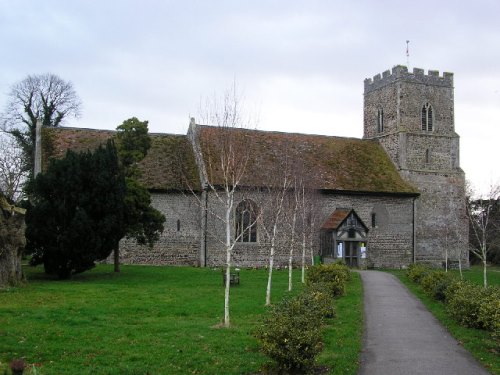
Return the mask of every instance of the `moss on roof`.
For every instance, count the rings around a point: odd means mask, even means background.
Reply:
[[[221,141],[230,135],[231,142],[240,150],[238,158],[247,159],[246,172],[241,182],[242,186],[268,186],[269,177],[281,170],[287,164],[299,169],[306,175],[311,187],[325,190],[376,193],[416,194],[419,190],[403,180],[381,145],[376,141],[337,137],[239,129],[230,129],[228,134],[216,127],[197,125],[200,144],[210,180],[215,184],[221,184],[222,180],[221,171],[215,163],[209,168],[209,158],[215,159],[217,151],[226,146]],[[191,145],[187,136],[167,134],[151,134],[152,146],[144,160],[140,164],[142,175],[141,180],[150,190],[171,190],[200,189],[199,175]],[[43,149],[45,162],[49,157],[62,157],[68,148],[77,152],[95,148],[114,136],[115,131],[61,127],[44,129],[45,143]]]
[[[184,190],[191,189],[196,190],[200,189],[199,177],[192,148],[186,135],[160,134],[150,134],[151,140],[151,147],[146,157],[139,163],[142,174],[140,179],[149,190]],[[59,158],[64,156],[68,149],[78,152],[95,149],[101,144],[114,137],[116,131],[76,128],[59,127],[61,128],[44,128],[44,143],[50,143],[50,147],[43,147],[43,160],[53,157]]]
[[[417,189],[403,180],[381,145],[377,141],[325,136],[262,131],[243,129],[231,129],[233,139],[238,139],[235,145],[241,149],[241,153],[248,153],[248,161],[245,176],[242,180],[242,185],[257,186],[266,186],[270,176],[285,165],[300,166],[315,188],[328,190],[382,193],[418,193]],[[221,129],[209,126],[198,126],[202,151],[204,155],[205,163],[209,163],[208,156],[223,136]],[[218,184],[223,180],[216,170],[211,176],[212,182]]]

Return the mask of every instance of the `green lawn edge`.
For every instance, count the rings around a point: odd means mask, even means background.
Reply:
[[[346,295],[335,300],[335,304],[337,315],[325,328],[324,337],[325,349],[318,357],[318,364],[326,366],[330,369],[329,374],[338,375],[354,375],[358,373],[362,348],[362,341],[364,325],[363,289],[360,274],[357,272],[351,272],[352,277],[346,287]]]
[[[404,270],[383,270],[394,275],[407,287],[407,289],[415,295],[440,322],[448,331],[465,349],[469,351],[474,358],[484,365],[486,369],[495,375],[500,375],[500,357],[498,353],[499,348],[489,332],[471,328],[464,327],[460,325],[448,315],[445,305],[441,302],[434,300],[425,293],[418,284],[416,284],[407,277]]]

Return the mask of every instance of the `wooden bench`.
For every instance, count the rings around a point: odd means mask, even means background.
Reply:
[[[236,268],[235,269],[230,271],[230,277],[229,279],[230,285],[239,285],[240,283],[240,269]],[[223,283],[224,287],[226,284],[226,271],[223,267],[222,269]]]

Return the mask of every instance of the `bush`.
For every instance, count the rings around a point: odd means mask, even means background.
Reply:
[[[485,297],[482,301],[479,308],[478,316],[478,320],[480,321],[484,328],[492,332],[494,337],[500,341],[500,289],[497,287],[490,287],[488,291],[485,292]]]
[[[299,370],[300,371],[310,368],[314,363],[315,358],[321,351],[323,347],[321,331],[322,319],[312,306],[304,301],[312,302],[315,298],[300,297],[286,299],[271,308],[269,312],[264,318],[262,324],[258,327],[255,335],[260,342],[262,351],[275,362],[279,370],[287,372]]]
[[[444,271],[439,270],[435,270],[427,273],[420,279],[421,285],[425,292],[430,296],[435,299],[440,301],[444,301],[446,297],[445,293],[447,289],[451,284],[455,278],[451,274]]]
[[[416,283],[420,284],[421,279],[428,274],[428,273],[432,271],[429,267],[421,264],[412,263],[408,268],[406,272],[406,274],[410,279]]]
[[[314,266],[308,269],[306,276],[306,285],[309,286],[316,283],[324,283],[328,288],[332,296],[341,296],[345,294],[345,286],[351,277],[349,268],[345,264],[337,263],[330,264],[325,264]]]
[[[492,287],[484,288],[478,285],[462,281],[452,282],[446,291],[447,309],[452,317],[457,320],[460,324],[473,328],[480,328],[492,330],[498,324],[499,314],[498,309],[495,310],[496,307],[500,298],[500,293],[497,288]]]
[[[319,319],[326,318],[334,318],[336,313],[332,297],[330,293],[329,285],[325,283],[314,283],[306,288],[297,298],[301,299],[303,304],[307,306],[312,310],[316,311],[319,315]]]

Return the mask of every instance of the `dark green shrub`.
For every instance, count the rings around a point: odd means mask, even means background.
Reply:
[[[324,283],[314,283],[306,288],[297,298],[301,299],[303,304],[310,307],[310,308],[318,313],[319,319],[326,318],[331,318],[335,317],[335,308],[333,303],[333,299],[331,295],[329,285]]]
[[[478,319],[480,321],[484,328],[492,332],[494,337],[498,340],[500,340],[500,289],[497,287],[490,287],[485,293],[485,297],[482,301],[479,308]]]
[[[280,303],[272,307],[259,326],[255,334],[260,343],[262,352],[276,362],[278,370],[288,373],[291,371],[302,371],[311,368],[314,363],[315,358],[321,351],[323,347],[321,330],[322,328],[322,320],[316,310],[309,305],[305,303],[302,297],[285,299]]]
[[[308,269],[306,276],[306,285],[309,286],[316,283],[323,283],[327,285],[332,296],[340,296],[345,294],[345,286],[351,277],[349,268],[346,265],[338,263],[334,263],[330,264],[325,264],[314,266]]]
[[[451,274],[444,271],[439,270],[435,270],[427,273],[421,278],[420,282],[422,287],[427,294],[433,298],[440,301],[444,301],[446,297],[445,296],[445,292],[455,278]]]
[[[419,284],[422,278],[430,272],[431,272],[431,270],[428,266],[414,263],[409,266],[406,272],[406,275],[414,282]]]
[[[493,330],[498,318],[498,312],[495,308],[495,304],[494,300],[499,298],[498,288],[490,287],[486,288],[469,282],[461,281],[451,283],[446,292],[447,309],[452,317],[461,324],[468,327],[489,329]]]

